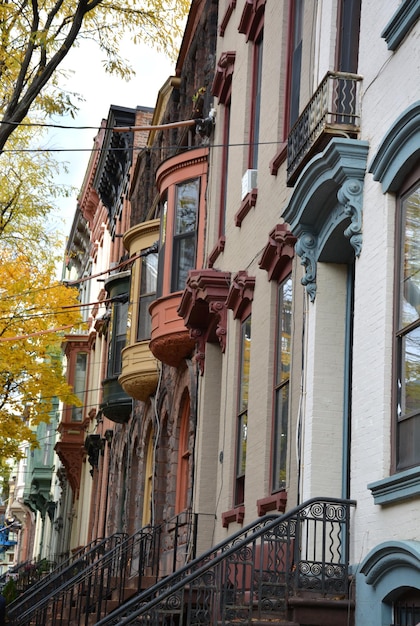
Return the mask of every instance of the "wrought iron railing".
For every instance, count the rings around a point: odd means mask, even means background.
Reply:
[[[148,626],[194,626],[202,624],[208,626],[236,626],[241,623],[248,624],[253,620],[288,619],[288,597],[299,591],[315,592],[325,597],[349,597],[348,563],[350,511],[353,501],[325,498],[310,500],[284,515],[267,515],[229,538],[151,588],[143,592],[97,623],[96,626],[126,626],[130,624],[144,624]]]
[[[289,134],[287,149],[287,177],[288,183],[292,182],[296,177],[297,170],[302,164],[323,133],[342,134],[353,135],[358,132],[360,120],[359,99],[359,91],[358,87],[362,77],[358,75],[339,72],[328,72],[322,81],[312,98],[299,117]]]
[[[17,581],[17,590],[23,592],[8,608],[9,623],[19,623],[20,616],[24,614],[46,598],[56,589],[73,579],[74,575],[99,559],[105,554],[126,539],[127,535],[121,533],[117,533],[107,538],[94,540],[74,553],[71,557],[61,563],[50,571],[44,572],[43,576],[33,573],[38,571],[36,567],[37,563],[27,563]]]
[[[168,575],[183,565],[195,555],[197,516],[189,512],[185,512],[159,526],[143,528],[131,536],[103,547],[101,555],[94,559],[89,553],[53,578],[40,594],[30,596],[25,593],[25,604],[21,603],[18,610],[9,611],[9,622],[11,626],[68,626],[76,624],[83,626],[94,623],[125,601],[128,594],[136,595],[144,588],[155,584],[159,577]],[[165,547],[161,546],[162,537],[165,537]],[[162,555],[168,557],[162,561]]]

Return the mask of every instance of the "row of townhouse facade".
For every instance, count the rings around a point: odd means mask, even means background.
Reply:
[[[419,438],[420,210],[420,3],[416,0],[193,0],[175,72],[161,87],[155,108],[112,106],[96,138],[66,251],[68,283],[79,286],[88,331],[68,335],[64,343],[68,377],[83,404],[80,408],[64,407],[58,428],[61,490],[54,513],[57,553],[66,556],[105,537],[131,537],[141,545],[147,531],[148,553],[135,552],[143,582],[129,601],[95,615],[97,624],[188,624],[279,623],[312,625],[413,626],[420,621],[420,442]],[[186,609],[186,599],[200,570],[203,574]]]

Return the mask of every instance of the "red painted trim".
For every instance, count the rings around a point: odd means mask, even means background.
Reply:
[[[276,176],[281,165],[286,160],[287,156],[287,142],[281,143],[278,151],[269,164],[270,172],[272,175]]]
[[[226,28],[229,22],[233,12],[236,7],[236,0],[231,0],[220,23],[219,30],[219,34],[222,38],[224,36]]]
[[[238,211],[235,215],[235,226],[240,227],[244,219],[249,212],[252,207],[255,207],[257,200],[258,193],[258,189],[252,189],[245,197],[241,204],[241,205]]]
[[[208,257],[208,268],[212,268],[219,255],[224,251],[225,247],[226,239],[224,235],[223,235],[221,236],[220,236],[218,241],[215,247],[213,248]]]
[[[287,500],[287,495],[286,491],[280,491],[280,492],[264,498],[257,500],[257,508],[258,516],[261,516],[270,511],[275,510],[284,513],[286,508]]]
[[[230,523],[235,522],[242,525],[245,515],[245,506],[239,506],[227,511],[222,513],[222,525],[224,528],[228,528]]]
[[[234,319],[239,319],[244,320],[249,315],[255,286],[255,277],[250,277],[246,271],[240,271],[233,277],[226,302],[226,306],[233,311]]]
[[[292,263],[294,256],[294,249],[297,239],[291,232],[287,224],[277,224],[274,229],[270,232],[268,242],[263,251],[259,264],[260,268],[268,272],[268,281],[274,280],[280,283],[292,270]]]

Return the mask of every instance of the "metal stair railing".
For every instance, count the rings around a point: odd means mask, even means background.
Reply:
[[[27,613],[31,614],[36,606],[45,602],[47,598],[54,594],[56,589],[61,588],[71,582],[77,574],[101,559],[103,555],[116,548],[126,539],[127,535],[123,533],[116,533],[109,537],[91,542],[79,550],[71,557],[62,563],[42,580],[32,586],[21,596],[8,606],[8,617],[10,626],[24,624],[22,620]]]
[[[105,544],[112,542],[114,539],[119,540],[123,539],[125,535],[118,533],[105,539],[99,537],[73,553],[72,556],[64,560],[48,572],[45,572],[41,575],[33,575],[33,570],[36,571],[37,563],[32,561],[28,561],[22,566],[22,570],[16,582],[18,590],[22,593],[9,605],[9,610],[10,614],[19,613],[23,612],[27,607],[32,605],[45,595],[51,587],[58,584],[59,575],[67,571],[71,574],[72,568],[77,566],[77,563],[82,559],[88,558],[92,560],[103,554]]]
[[[131,569],[133,562],[139,563],[143,568],[147,562],[146,554],[151,554],[150,542],[156,539],[156,533],[152,532],[150,528],[146,528],[116,544],[99,558],[93,561],[80,562],[78,567],[73,569],[73,576],[60,582],[44,597],[37,603],[11,620],[9,615],[9,622],[10,626],[63,626],[72,624],[87,625],[93,613],[99,619],[102,610],[107,610],[107,604],[111,599],[112,593],[123,589],[128,573]]]
[[[349,581],[348,572],[350,507],[356,505],[355,501],[330,498],[313,498],[283,515],[266,516],[233,535],[174,573],[140,594],[98,622],[96,626],[127,626],[131,624],[143,624],[147,626],[234,626],[251,623],[252,619],[288,619],[288,597],[299,591],[314,592],[326,597],[339,595],[343,598],[349,598]]]

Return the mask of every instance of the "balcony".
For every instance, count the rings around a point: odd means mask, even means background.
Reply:
[[[328,72],[310,101],[302,113],[289,134],[287,149],[287,186],[293,186],[304,167],[308,162],[318,151],[322,150],[333,136],[344,136],[350,138],[357,138],[360,122],[359,97],[359,87],[362,77],[358,75],[338,72]]]
[[[171,366],[178,367],[182,360],[190,354],[194,348],[195,340],[191,338],[182,318],[178,315],[177,311],[181,303],[183,292],[176,292],[160,298],[151,304],[150,309],[152,324],[150,350],[157,359],[166,364]]]

